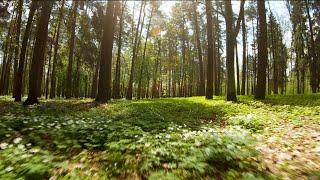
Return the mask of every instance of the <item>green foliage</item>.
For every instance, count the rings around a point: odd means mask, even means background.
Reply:
[[[233,116],[235,117],[230,118],[230,123],[234,125],[239,125],[247,129],[251,130],[255,132],[263,129],[263,124],[255,115],[251,114],[246,114],[248,115]]]
[[[39,105],[28,107],[23,107],[19,104],[10,102],[5,98],[0,98],[0,177],[7,179],[16,179],[20,177],[32,179],[40,179],[52,177],[60,179],[83,179],[95,176],[103,179],[114,178],[119,178],[176,179],[199,179],[203,178],[232,179],[245,179],[272,178],[261,161],[261,157],[256,148],[257,142],[254,137],[257,132],[266,136],[273,135],[271,130],[278,128],[279,124],[285,122],[297,128],[305,126],[306,122],[301,120],[301,116],[319,117],[317,100],[313,101],[313,104],[307,103],[302,98],[273,96],[264,101],[255,101],[248,97],[239,96],[240,103],[232,103],[224,101],[222,97],[217,97],[213,100],[208,101],[201,97],[187,98],[176,98],[152,100],[128,101],[119,100],[105,105],[98,105],[90,100],[63,100],[47,101]],[[317,96],[305,96],[305,99],[318,99]],[[295,104],[291,104],[290,98],[294,99]]]

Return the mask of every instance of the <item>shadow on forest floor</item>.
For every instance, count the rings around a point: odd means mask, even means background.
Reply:
[[[304,94],[306,95],[301,94],[297,94],[295,95],[275,95],[267,97],[267,99],[261,101],[262,103],[272,105],[287,105],[294,106],[311,107],[320,106],[320,94]]]
[[[103,106],[99,106],[93,111],[103,112],[110,118],[115,122],[120,122],[129,124],[135,126],[140,127],[143,131],[156,133],[162,131],[167,128],[171,126],[181,126],[186,127],[192,129],[199,129],[202,125],[210,123],[217,124],[221,124],[220,120],[217,115],[217,113],[212,105],[195,102],[182,98],[164,98],[162,99],[149,100],[119,101],[115,101],[109,105],[111,106],[106,105],[105,111],[100,111]]]

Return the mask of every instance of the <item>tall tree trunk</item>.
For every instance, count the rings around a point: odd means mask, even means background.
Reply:
[[[227,32],[226,39],[226,48],[227,56],[226,60],[227,72],[227,100],[230,101],[237,101],[235,86],[235,82],[234,65],[234,41],[233,22],[233,13],[232,9],[231,2],[230,0],[226,0],[225,3],[225,8],[226,28],[226,34]]]
[[[48,25],[51,12],[52,8],[53,2],[38,2],[42,4],[41,12],[40,16],[38,20],[36,38],[33,55],[31,67],[29,74],[29,91],[27,100],[24,103],[24,105],[31,105],[37,103],[38,103],[37,95],[40,90],[40,87],[38,86],[38,82],[41,75],[40,72],[40,66],[43,61],[44,61],[45,55],[45,51],[47,43],[48,31]]]
[[[241,84],[242,82],[241,89],[241,95],[245,95],[246,80],[247,72],[246,74],[247,70],[247,66],[246,51],[247,51],[246,48],[246,32],[245,19],[243,16],[242,25],[242,32],[243,48],[243,54],[242,71],[242,80]]]
[[[12,39],[11,35],[13,30],[14,20],[14,14],[12,14],[11,19],[12,19],[10,23],[5,42],[4,53],[3,57],[2,68],[0,82],[0,95],[4,95],[6,91],[6,82],[7,76],[6,72],[7,68],[7,64],[9,63],[9,55],[10,51],[12,48],[11,43]]]
[[[59,12],[58,22],[56,36],[54,47],[54,52],[53,61],[51,77],[50,90],[50,98],[54,98],[56,95],[56,69],[58,58],[59,41],[60,35],[61,23],[63,20],[63,15],[65,0],[62,0],[62,3]]]
[[[105,17],[103,28],[103,38],[102,38],[100,54],[101,55],[99,76],[98,91],[96,99],[97,102],[107,102],[111,97],[111,82],[112,76],[111,78],[112,66],[112,52],[113,46],[114,32],[114,28],[116,24],[115,18],[117,9],[116,11],[116,2],[112,1],[108,1],[107,6],[107,13]]]
[[[15,94],[15,100],[16,102],[20,102],[21,101],[22,91],[22,82],[24,69],[26,56],[28,42],[32,26],[33,18],[38,5],[37,4],[36,2],[32,1],[31,4],[28,18],[26,28],[24,32],[21,49],[18,67],[17,73],[14,80],[15,80],[15,90],[14,88]]]
[[[241,2],[239,15],[237,21],[236,25],[234,28],[233,17],[233,12],[231,2],[232,1],[229,0],[225,1],[225,14],[227,33],[227,41],[226,45],[227,53],[226,61],[227,71],[227,101],[237,101],[235,85],[234,63],[234,49],[235,47],[237,34],[239,33],[241,20],[242,20],[244,11],[244,5],[245,1],[243,0]]]
[[[212,34],[213,36],[213,31],[212,26],[213,28],[212,10],[212,6],[211,1],[206,1],[205,7],[206,7],[207,28],[207,39],[208,47],[207,54],[208,52],[207,58],[208,56],[207,62],[208,60],[207,69],[207,81],[206,98],[209,99],[213,99],[213,57],[214,59],[213,44],[214,40]]]
[[[65,94],[66,98],[71,98],[72,90],[72,74],[73,64],[75,45],[75,28],[76,24],[77,12],[78,1],[74,1],[73,3],[73,7],[71,19],[71,26],[70,33],[71,33],[69,41],[69,48],[70,46],[69,53],[68,64],[66,78],[66,92]]]
[[[255,99],[265,99],[266,87],[266,71],[268,55],[267,46],[267,28],[266,17],[265,2],[266,1],[262,0],[257,2],[258,4],[259,23],[258,44],[258,64],[257,85],[255,95]]]
[[[157,98],[159,97],[158,86],[157,88],[158,81],[157,83],[158,70],[160,61],[161,47],[161,38],[158,43],[159,43],[158,48],[158,50],[155,64],[154,69],[153,79],[152,88],[152,98]]]
[[[238,50],[237,41],[235,45],[236,55],[236,65],[237,79],[237,94],[240,95],[240,74],[239,65]]]
[[[244,0],[241,1],[239,16],[238,17],[236,26],[234,29],[233,17],[233,13],[232,9],[231,0],[226,0],[225,3],[225,9],[226,31],[227,32],[226,39],[226,47],[227,55],[226,59],[227,73],[227,101],[237,101],[235,85],[235,81],[234,62],[234,49],[236,41],[236,38],[240,28],[240,23],[243,17],[244,9]]]
[[[16,86],[15,82],[16,84],[17,73],[18,67],[19,51],[20,39],[21,23],[23,7],[23,0],[19,0],[17,8],[18,14],[15,30],[15,45],[14,66],[14,71],[13,75],[14,79],[13,86],[13,97],[14,99],[17,95]]]
[[[319,68],[318,66],[319,62],[317,62],[318,58],[317,60],[316,54],[314,38],[313,24],[311,19],[309,7],[309,0],[304,0],[307,12],[308,21],[311,38],[311,48],[312,58],[310,68],[310,73],[311,73],[310,77],[310,81],[311,85],[312,93],[316,93],[318,89],[319,85],[318,79],[317,75],[318,75]]]
[[[138,85],[137,99],[140,99],[141,95],[141,85],[142,81],[143,71],[145,65],[146,51],[147,44],[150,32],[149,32],[150,30],[151,22],[154,9],[152,7],[151,11],[148,24],[147,29],[147,34],[145,40],[143,54],[140,70]]]
[[[78,98],[80,95],[80,68],[81,64],[80,59],[81,58],[79,54],[76,58],[77,59],[76,64],[75,80],[73,86],[74,86],[73,89],[73,93],[75,98]]]
[[[215,69],[216,73],[215,88],[215,95],[218,96],[221,94],[221,77],[221,67],[220,50],[220,35],[219,37],[220,30],[219,13],[216,13],[216,38],[217,36],[216,40],[217,44],[216,51],[216,65]]]
[[[51,39],[49,52],[48,59],[49,59],[48,62],[48,66],[46,78],[45,87],[45,98],[48,99],[49,91],[49,81],[50,77],[51,63],[52,51],[53,43],[53,39],[55,39],[54,37]]]
[[[120,98],[120,85],[121,67],[121,54],[122,40],[123,22],[124,8],[125,10],[126,3],[122,5],[120,18],[119,23],[119,31],[118,44],[118,48],[116,66],[115,78],[113,88],[113,98],[118,99]]]
[[[141,19],[142,11],[143,10],[145,6],[145,2],[143,0],[141,3],[139,15],[138,23],[137,25],[134,43],[133,50],[132,60],[131,65],[130,76],[128,84],[127,94],[126,95],[126,99],[131,100],[132,100],[133,88],[133,76],[135,67],[135,63],[136,59],[138,41],[139,29]]]
[[[275,51],[277,47],[275,46],[274,37],[274,28],[272,16],[272,12],[270,15],[270,29],[271,33],[270,31],[271,39],[271,45],[272,49],[271,47],[273,62],[273,92],[274,94],[278,94],[278,73],[277,60],[275,55]]]
[[[12,36],[9,44],[9,50],[6,64],[4,65],[6,65],[4,69],[3,88],[3,92],[4,92],[3,94],[7,95],[9,92],[10,73],[11,73],[12,61],[14,53],[14,46],[15,45],[11,44],[13,40],[13,38]]]
[[[100,64],[98,61],[97,63],[94,67],[95,71],[93,76],[92,77],[92,82],[91,93],[90,97],[92,98],[96,98],[98,85],[98,78],[100,66]]]
[[[200,80],[199,93],[200,96],[204,96],[205,94],[205,78],[203,70],[202,52],[200,40],[200,31],[199,27],[198,18],[199,15],[197,11],[197,2],[194,2],[193,5],[193,17],[195,32],[197,49],[199,64],[199,71],[200,75],[199,76]]]

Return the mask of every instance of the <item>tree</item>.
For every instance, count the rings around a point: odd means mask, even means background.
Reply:
[[[126,3],[124,3],[121,8],[121,13],[119,21],[119,27],[118,44],[118,48],[116,64],[116,69],[114,82],[113,89],[113,98],[118,99],[120,98],[120,78],[121,62],[120,64],[121,56],[122,38],[122,34],[124,22],[124,12],[126,5]]]
[[[32,62],[29,74],[29,88],[28,97],[24,103],[24,105],[31,105],[39,102],[37,98],[39,92],[41,88],[39,85],[40,76],[42,76],[40,73],[40,66],[44,60],[45,56],[45,51],[47,42],[48,32],[48,24],[52,8],[53,2],[50,2],[46,1],[44,2],[39,2],[37,3],[41,3],[41,12],[38,20],[36,34],[36,39],[34,48],[33,53]]]
[[[142,91],[141,87],[143,70],[145,65],[146,52],[148,39],[149,37],[152,17],[153,15],[154,7],[152,6],[149,18],[149,21],[147,27],[147,33],[145,39],[144,47],[143,51],[143,55],[141,64],[139,77],[138,86],[137,99],[140,99],[141,95],[141,91]]]
[[[266,19],[265,0],[257,1],[258,5],[259,32],[258,35],[258,66],[257,83],[255,95],[255,99],[265,99],[266,83],[266,71],[268,54],[267,47],[267,26]]]
[[[213,45],[214,40],[212,35],[213,33],[213,28],[212,30],[213,25],[212,14],[212,6],[211,1],[206,1],[206,5],[205,3],[206,9],[207,27],[207,39],[208,47],[207,54],[208,52],[207,76],[207,81],[206,98],[208,99],[212,99],[213,97],[213,60],[214,56]]]
[[[66,95],[65,93],[66,98],[71,98],[72,89],[71,84],[72,86],[72,71],[74,55],[75,39],[75,29],[76,25],[77,11],[78,1],[73,1],[73,7],[71,19],[70,33],[71,33],[69,41],[69,48],[70,46],[69,52],[68,65],[66,79]]]
[[[195,1],[193,4],[193,20],[195,32],[197,49],[198,53],[199,67],[199,73],[200,83],[199,90],[200,94],[198,95],[204,96],[205,94],[205,79],[203,67],[202,54],[202,50],[200,40],[200,30],[198,21],[198,17],[199,15],[197,11],[197,4]]]
[[[242,82],[241,89],[241,95],[245,95],[246,78],[247,74],[247,66],[246,49],[247,45],[245,44],[247,43],[246,40],[246,28],[244,14],[243,12],[242,23],[242,36],[243,52],[243,58],[242,58],[243,60],[242,65],[243,63],[242,70],[242,79],[241,84]]]
[[[56,95],[56,70],[58,58],[59,43],[60,35],[61,24],[63,20],[63,15],[65,0],[62,0],[61,7],[60,7],[58,19],[56,32],[54,46],[53,62],[51,75],[50,90],[50,98],[54,98]]]
[[[114,29],[116,21],[115,20],[114,16],[116,13],[116,6],[115,8],[116,2],[111,1],[108,1],[107,6],[107,10],[104,23],[103,26],[103,38],[102,36],[100,55],[101,55],[100,60],[100,67],[99,76],[98,91],[97,96],[95,100],[98,102],[102,102],[103,103],[110,99],[111,93],[111,86],[112,56],[113,43],[114,33]]]
[[[226,56],[227,76],[227,101],[237,101],[235,86],[235,81],[234,60],[234,49],[236,41],[236,38],[240,28],[240,23],[242,19],[244,11],[244,0],[241,1],[240,10],[236,25],[234,28],[233,17],[233,13],[232,9],[231,0],[226,0],[225,2],[224,0],[225,6],[225,10],[226,30],[226,50],[227,58]]]
[[[14,74],[13,74],[15,79],[17,78],[18,63],[19,55],[20,39],[21,23],[23,7],[23,0],[19,0],[17,8],[18,14],[15,30],[15,47],[14,52],[15,50],[14,65]],[[16,85],[17,85],[15,80],[14,82],[13,85],[13,97],[15,98],[17,96]]]
[[[309,26],[311,45],[311,57],[310,70],[311,74],[310,77],[310,81],[312,92],[312,93],[316,93],[318,91],[319,85],[318,78],[320,77],[317,77],[319,73],[318,74],[319,69],[317,64],[320,62],[317,62],[316,51],[314,39],[313,22],[311,19],[311,17],[309,7],[309,0],[304,0],[307,13],[308,22]]]
[[[14,80],[15,80],[14,84],[15,84],[14,89],[15,93],[15,97],[14,97],[16,102],[20,102],[21,101],[22,89],[22,82],[23,74],[25,63],[26,54],[27,46],[31,30],[32,26],[33,17],[37,8],[38,5],[37,2],[32,1],[30,7],[30,9],[26,27],[24,33],[21,49],[18,67],[18,69]]]
[[[127,94],[126,95],[126,99],[131,100],[132,100],[133,86],[133,79],[135,67],[137,53],[138,45],[138,39],[140,23],[141,19],[142,11],[143,10],[145,6],[145,2],[143,0],[141,3],[138,22],[136,29],[134,42],[132,56],[131,67],[130,72],[130,76],[128,84]],[[143,20],[141,25],[142,27],[143,22]]]

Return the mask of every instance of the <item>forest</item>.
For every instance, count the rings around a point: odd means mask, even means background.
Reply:
[[[320,178],[320,0],[199,0],[163,1],[108,0],[104,1],[74,0],[0,0],[0,179],[51,179],[127,179],[131,180],[224,179],[304,179],[316,180]]]

